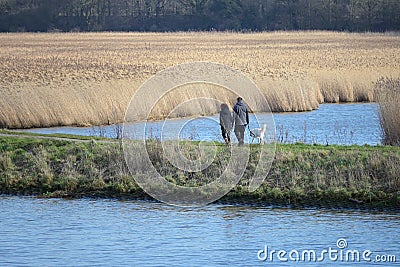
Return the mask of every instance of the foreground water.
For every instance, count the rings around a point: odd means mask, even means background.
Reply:
[[[378,114],[378,105],[374,103],[366,104],[355,103],[357,104],[327,104],[321,105],[319,109],[311,112],[274,114],[276,130],[275,136],[268,136],[269,139],[275,139],[282,143],[288,143],[301,142],[308,143],[350,145],[355,144],[362,145],[366,144],[373,145],[377,145],[381,143],[381,129]],[[223,141],[221,136],[218,116],[212,116],[192,119],[168,120],[164,127],[164,122],[155,122],[149,123],[145,126],[147,130],[146,138],[154,138],[177,139],[175,132],[179,131],[179,138],[184,139],[208,141]],[[114,126],[106,126],[104,127],[91,127],[87,128],[67,127],[39,129],[31,129],[30,132],[46,134],[58,133],[91,136],[91,135],[98,136],[115,137],[119,129]],[[253,114],[251,121],[251,128],[255,128],[267,122],[272,127],[269,122],[270,116],[266,114],[257,114],[258,124]],[[143,138],[143,134],[140,133],[140,129],[144,128],[143,123],[125,125],[125,126],[139,138]]]
[[[212,205],[198,209],[178,208],[151,202],[124,202],[112,200],[95,200],[91,199],[69,200],[0,196],[0,266],[278,266],[291,266],[295,265],[310,266],[364,266],[368,265],[385,266],[397,266],[400,258],[400,213],[380,213],[353,211],[297,210],[267,207]],[[264,262],[266,245],[269,253],[273,250],[298,251],[300,260],[304,251],[315,251],[320,261],[309,261],[306,253],[301,263],[291,261],[287,253],[288,262],[279,261],[277,254],[273,254],[273,263],[269,256]],[[346,260],[346,253],[351,250],[360,252],[360,262],[349,256]],[[323,250],[337,250],[331,255],[321,254]],[[362,256],[366,251],[371,251],[366,258]],[[387,262],[376,262],[383,259]],[[297,258],[293,251],[292,257]]]

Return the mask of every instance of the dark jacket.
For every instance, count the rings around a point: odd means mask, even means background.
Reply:
[[[226,108],[221,110],[220,115],[220,125],[227,131],[231,131],[234,123],[232,114],[228,107]]]
[[[238,126],[245,126],[249,124],[249,112],[247,106],[241,101],[239,101],[234,107],[234,111],[235,125]]]

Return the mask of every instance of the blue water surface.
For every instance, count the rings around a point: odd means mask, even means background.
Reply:
[[[379,106],[374,103],[366,103],[364,104],[357,103],[353,104],[322,104],[319,109],[311,112],[291,113],[281,113],[273,114],[274,123],[271,123],[271,114],[261,114],[251,115],[250,129],[261,127],[264,123],[268,123],[268,131],[266,139],[270,141],[275,140],[282,143],[292,143],[299,142],[313,144],[366,145],[377,145],[381,144],[382,136],[378,112]],[[127,131],[132,133],[133,138],[140,139],[144,137],[148,138],[171,139],[181,139],[207,141],[223,141],[221,134],[219,123],[219,115],[214,116],[180,119],[174,119],[158,122],[126,124]],[[89,127],[85,128],[71,127],[46,128],[42,129],[30,129],[29,132],[45,134],[62,133],[89,136],[98,136],[115,137],[118,130],[117,126],[104,126],[102,127]],[[247,134],[247,142],[252,142]],[[145,134],[142,129],[146,129]]]
[[[71,200],[0,196],[0,266],[191,266],[382,266],[398,266],[400,257],[400,213],[304,209],[300,210],[280,208],[225,205],[213,205],[195,209],[174,207],[152,202],[125,201],[88,199]],[[265,246],[272,250],[301,251],[314,250],[318,253],[329,248],[346,253],[347,250],[371,251],[370,259],[375,260],[376,256],[396,256],[397,262],[384,263],[359,261],[331,260],[327,257],[322,261],[282,262],[275,256],[273,260],[259,261],[259,250],[264,250]],[[339,250],[336,242],[340,239],[344,239],[348,245],[345,249]]]

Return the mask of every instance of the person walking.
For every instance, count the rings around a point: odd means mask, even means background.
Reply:
[[[246,105],[241,97],[239,97],[235,106],[233,110],[234,110],[235,134],[239,142],[239,146],[242,146],[244,143],[244,135],[246,127],[249,123],[249,113],[248,109]]]
[[[230,137],[233,126],[234,123],[232,114],[227,104],[223,103],[222,105],[221,103],[220,119],[220,123],[221,127],[222,135],[226,144],[226,145],[230,145],[231,141],[231,139]]]

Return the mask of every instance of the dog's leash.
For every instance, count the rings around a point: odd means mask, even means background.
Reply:
[[[255,135],[251,130],[249,125],[248,124],[248,129],[250,133],[251,138],[252,137],[257,137]]]

